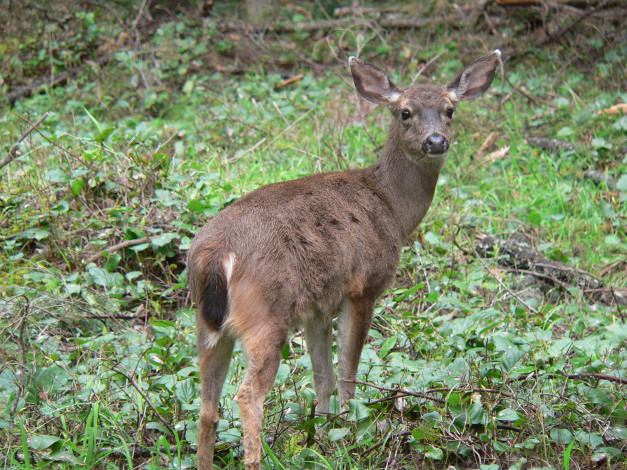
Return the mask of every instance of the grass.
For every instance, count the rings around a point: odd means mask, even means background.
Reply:
[[[217,72],[204,64],[214,42],[226,53],[240,47],[234,39],[181,14],[162,24],[139,50],[123,42],[111,61],[66,83],[4,107],[0,127],[6,154],[30,124],[48,112],[47,118],[18,146],[22,155],[0,171],[0,278],[3,288],[0,297],[0,439],[5,468],[186,468],[195,466],[199,393],[193,312],[187,294],[184,256],[194,234],[204,221],[230,202],[261,185],[319,172],[373,164],[385,137],[387,114],[356,100],[346,69],[337,65],[316,73],[303,67],[304,79],[278,89],[284,78],[262,64],[235,76]],[[598,36],[584,28],[563,44],[537,49],[506,64],[506,73],[480,101],[462,103],[454,121],[456,138],[430,212],[403,253],[396,284],[380,302],[360,366],[356,399],[327,419],[312,416],[313,382],[301,332],[294,331],[265,410],[265,463],[268,468],[479,468],[621,468],[626,462],[627,424],[625,384],[627,365],[625,308],[586,294],[583,289],[510,269],[498,256],[483,256],[476,245],[479,235],[524,236],[544,256],[590,273],[618,291],[625,288],[627,162],[624,154],[625,116],[599,112],[626,99],[617,76],[624,76],[625,44],[597,42]],[[335,38],[350,54],[360,47],[364,56],[390,70],[400,85],[410,83],[419,64],[446,50],[423,80],[442,82],[482,49],[458,50],[473,34],[439,27],[437,39],[424,48],[426,32],[378,34],[363,44],[354,28]],[[49,27],[57,46],[44,37],[23,40],[18,53],[30,60],[12,61],[4,76],[14,81],[49,69],[48,50],[59,46],[53,65],[61,71],[75,64],[74,56],[122,33],[118,22],[101,9],[76,15],[73,33]],[[222,399],[217,460],[224,468],[241,468],[241,430],[234,398],[245,367],[242,350],[236,350]],[[573,145],[545,151],[531,144],[529,135],[557,138]],[[615,187],[583,177],[590,168],[614,177]],[[321,54],[316,39],[296,37],[307,54]],[[497,139],[481,156],[477,151],[492,132]],[[128,245],[89,261],[105,249],[123,242]],[[292,50],[278,42],[272,46],[287,58]],[[486,34],[490,48],[503,46]]]

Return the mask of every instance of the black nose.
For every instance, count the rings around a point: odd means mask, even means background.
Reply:
[[[437,155],[445,153],[448,149],[449,144],[446,138],[439,134],[433,134],[427,138],[422,147],[424,152],[428,154],[432,154]]]

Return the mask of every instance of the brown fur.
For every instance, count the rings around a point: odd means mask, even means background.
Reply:
[[[451,137],[450,113],[456,101],[466,99],[465,90],[472,90],[473,98],[480,95],[491,83],[499,56],[494,53],[468,66],[448,87],[418,87],[400,90],[376,67],[353,58],[350,62],[356,88],[367,100],[388,105],[393,117],[382,156],[374,166],[364,169],[314,175],[295,180],[268,185],[250,193],[222,211],[200,230],[191,246],[188,257],[188,276],[193,298],[198,304],[198,344],[203,395],[199,426],[199,469],[212,469],[212,464],[219,398],[230,360],[234,339],[241,339],[247,359],[247,373],[237,395],[244,432],[245,465],[248,470],[260,468],[261,445],[260,436],[264,400],[274,381],[289,328],[302,323],[312,362],[319,412],[328,413],[330,396],[335,388],[331,351],[333,317],[338,316],[339,399],[343,405],[354,396],[357,367],[373,314],[375,301],[394,278],[402,245],[426,213],[431,202]]]

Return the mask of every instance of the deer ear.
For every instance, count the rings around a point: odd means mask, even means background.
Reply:
[[[501,52],[497,49],[492,53],[475,61],[468,66],[453,79],[447,86],[447,88],[453,101],[459,101],[475,99],[480,96],[489,88],[493,81],[496,69],[500,61]]]
[[[385,73],[373,65],[356,57],[351,56],[348,61],[355,86],[358,92],[367,100],[374,103],[388,105],[398,100],[400,96],[401,92],[387,76]]]

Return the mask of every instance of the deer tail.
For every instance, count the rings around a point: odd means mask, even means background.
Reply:
[[[199,315],[212,332],[219,333],[225,321],[228,314],[228,302],[229,292],[228,285],[233,267],[235,257],[234,254],[230,254],[223,262],[219,262],[219,257],[214,257],[207,263],[201,266],[198,265],[198,258],[190,266],[190,287],[192,292],[192,296],[197,302],[197,311]]]

